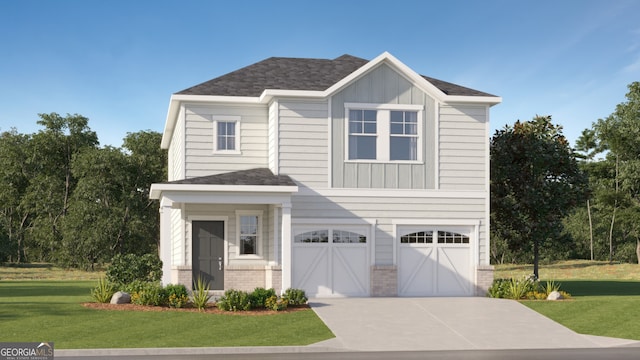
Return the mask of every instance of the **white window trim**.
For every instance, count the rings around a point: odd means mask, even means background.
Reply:
[[[263,259],[263,240],[264,236],[263,229],[263,211],[259,210],[236,210],[236,223],[235,246],[236,246],[235,259]],[[258,224],[256,244],[256,254],[240,254],[240,229],[241,223],[240,218],[243,216],[258,216]]]
[[[240,132],[241,116],[215,115],[212,117],[213,123],[213,153],[221,155],[237,155],[241,154],[240,148],[241,144],[240,142],[241,140]],[[217,131],[218,127],[218,122],[235,122],[235,150],[218,150],[218,135]]]
[[[383,104],[361,103],[350,103],[348,102],[344,104],[345,108],[345,116],[344,127],[345,131],[344,138],[345,149],[344,154],[344,161],[347,163],[382,163],[405,164],[423,164],[423,121],[424,105],[402,104]],[[417,160],[390,160],[390,111],[417,111],[418,129],[417,156]],[[378,111],[376,130],[376,155],[377,159],[349,159],[349,110],[374,110]]]

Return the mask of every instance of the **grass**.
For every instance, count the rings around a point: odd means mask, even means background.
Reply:
[[[17,274],[26,273],[24,269],[16,272],[14,268],[0,267],[0,342],[54,341],[57,349],[96,348],[196,347],[257,346],[283,346],[306,345],[332,338],[333,334],[311,309],[294,312],[257,316],[214,314],[191,312],[144,312],[97,310],[83,307],[81,303],[90,301],[90,289],[97,284],[97,280],[59,280],[65,276],[94,278],[94,273],[84,275],[44,266],[29,267],[35,273]],[[34,278],[42,278],[49,273],[57,280],[30,280]],[[15,280],[6,280],[9,273]]]
[[[564,261],[540,267],[540,277],[542,281],[549,280],[554,280],[561,283],[561,289],[572,294],[572,300],[556,302],[544,301],[521,301],[524,305],[579,333],[602,336],[640,340],[640,312],[637,307],[640,302],[640,265],[632,264],[615,264],[611,265],[607,262],[575,261]],[[532,265],[497,265],[495,274],[496,278],[522,277],[532,272]]]
[[[89,272],[75,269],[66,269],[54,266],[50,264],[42,263],[32,263],[28,264],[12,264],[5,266],[0,266],[0,281],[11,280],[93,280],[97,280],[105,275],[104,271]]]

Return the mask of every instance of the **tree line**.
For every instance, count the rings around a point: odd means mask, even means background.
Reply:
[[[115,254],[143,254],[157,251],[159,239],[159,218],[157,201],[149,200],[150,184],[166,180],[167,152],[160,149],[161,134],[150,130],[127,134],[121,147],[99,146],[97,134],[90,129],[87,118],[77,114],[64,116],[55,113],[39,114],[38,123],[43,129],[31,134],[21,134],[14,129],[0,133],[0,262],[49,262],[64,266],[91,269],[97,264],[108,262]]]
[[[562,128],[552,123],[550,116],[539,116],[528,122],[518,122],[495,132],[491,140],[491,257],[493,263],[533,263],[536,276],[539,260],[584,259],[629,262],[640,261],[640,81],[629,85],[625,101],[617,105],[615,111],[606,118],[593,122],[590,128],[585,129],[572,148],[562,133]]]

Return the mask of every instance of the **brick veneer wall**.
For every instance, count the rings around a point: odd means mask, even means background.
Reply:
[[[489,288],[492,284],[494,277],[494,266],[490,265],[480,265],[477,269],[476,296],[486,296]]]
[[[393,265],[376,265],[371,267],[371,296],[377,297],[396,296],[398,295],[397,282],[397,266]]]
[[[225,289],[233,289],[251,292],[257,287],[265,287],[265,266],[244,266],[240,267],[232,266],[227,266],[224,272],[224,285]]]

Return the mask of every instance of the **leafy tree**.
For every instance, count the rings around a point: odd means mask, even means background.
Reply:
[[[31,136],[31,152],[26,160],[33,174],[22,202],[25,207],[34,213],[34,219],[31,225],[30,233],[31,247],[41,250],[36,258],[43,260],[55,261],[57,252],[60,248],[62,236],[60,226],[69,209],[71,195],[78,180],[73,177],[71,169],[73,157],[84,150],[97,147],[98,143],[97,135],[88,126],[88,119],[80,115],[69,115],[63,117],[56,113],[39,114],[40,119],[37,123],[45,128]]]
[[[29,152],[31,138],[27,135],[20,134],[13,128],[11,131],[5,132],[0,135],[0,261],[23,262],[24,258],[25,236],[33,217],[32,213],[22,205],[22,199],[29,185],[31,174],[25,162]]]
[[[640,82],[633,82],[628,86],[629,91],[626,95],[627,101],[617,105],[615,111],[605,119],[600,119],[594,126],[596,135],[603,145],[603,149],[608,150],[607,158],[610,162],[615,158],[614,197],[614,209],[612,217],[610,233],[610,243],[613,244],[613,230],[616,209],[620,206],[627,208],[625,214],[628,224],[634,224],[640,222],[640,211],[636,211],[640,204]],[[634,234],[638,263],[640,263],[640,238],[632,225],[628,225],[629,234]]]
[[[493,232],[506,240],[510,249],[524,251],[533,255],[534,273],[537,277],[541,249],[551,241],[560,242],[569,240],[562,236],[562,220],[576,204],[584,199],[587,179],[583,172],[579,169],[575,154],[562,134],[561,127],[553,124],[550,116],[537,116],[532,121],[526,122],[517,121],[512,127],[508,126],[496,132],[491,140],[491,227]]]

